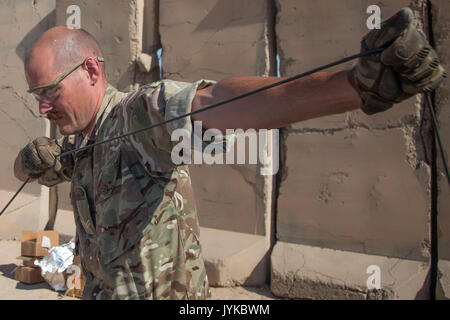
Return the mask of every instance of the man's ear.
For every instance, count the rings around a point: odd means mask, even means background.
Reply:
[[[89,57],[88,57],[82,66],[85,71],[86,71],[89,78],[90,83],[92,86],[96,84],[100,79],[101,75],[101,68],[99,63],[95,58]]]

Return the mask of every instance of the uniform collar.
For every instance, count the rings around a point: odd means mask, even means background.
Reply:
[[[83,147],[94,142],[95,142],[101,125],[106,118],[107,114],[109,114],[110,110],[115,106],[119,99],[119,91],[115,88],[112,85],[108,84],[103,97],[102,102],[96,114],[95,124],[90,134],[84,137],[81,133],[77,135],[77,139],[79,143],[79,147]]]

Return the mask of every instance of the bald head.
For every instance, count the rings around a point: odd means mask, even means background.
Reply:
[[[41,37],[34,43],[25,60],[25,69],[27,72],[34,68],[36,64],[42,63],[42,58],[46,59],[53,73],[61,73],[65,71],[76,63],[90,56],[93,57],[97,56],[104,57],[101,49],[94,37],[83,29],[68,29],[67,27],[59,26],[50,29],[41,35]],[[104,76],[104,64],[101,69]]]
[[[95,58],[96,56],[103,57],[100,47],[94,38],[84,30],[70,29],[63,27],[55,27],[45,32],[33,45],[25,61],[25,74],[29,88],[45,87],[34,91],[39,104],[39,112],[55,123],[63,135],[78,133],[88,134],[95,124],[95,117],[103,98],[108,84],[104,72],[104,65]],[[79,62],[84,62],[66,77],[53,86],[46,88],[45,86],[51,83],[61,75]]]

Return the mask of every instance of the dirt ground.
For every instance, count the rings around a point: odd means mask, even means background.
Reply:
[[[19,282],[14,279],[14,269],[21,264],[21,260],[16,259],[20,254],[20,241],[4,240],[0,240],[0,300],[79,300],[75,298],[54,291],[47,282],[31,285]],[[271,294],[269,287],[265,286],[260,288],[248,287],[220,288],[211,288],[212,295],[212,299],[217,300],[274,300],[279,299]]]

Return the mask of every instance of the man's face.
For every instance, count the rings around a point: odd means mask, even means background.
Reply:
[[[95,109],[95,104],[93,97],[92,86],[89,85],[89,75],[81,66],[73,72],[59,83],[56,87],[52,89],[56,94],[54,99],[50,102],[44,99],[39,101],[39,110],[40,114],[45,115],[59,128],[61,134],[66,135],[82,132],[89,124],[93,117]],[[53,68],[53,58],[51,53],[44,49],[41,54],[32,57],[25,72],[28,84],[30,88],[49,83],[55,79],[66,70],[55,72]],[[72,66],[67,66],[67,70]]]

